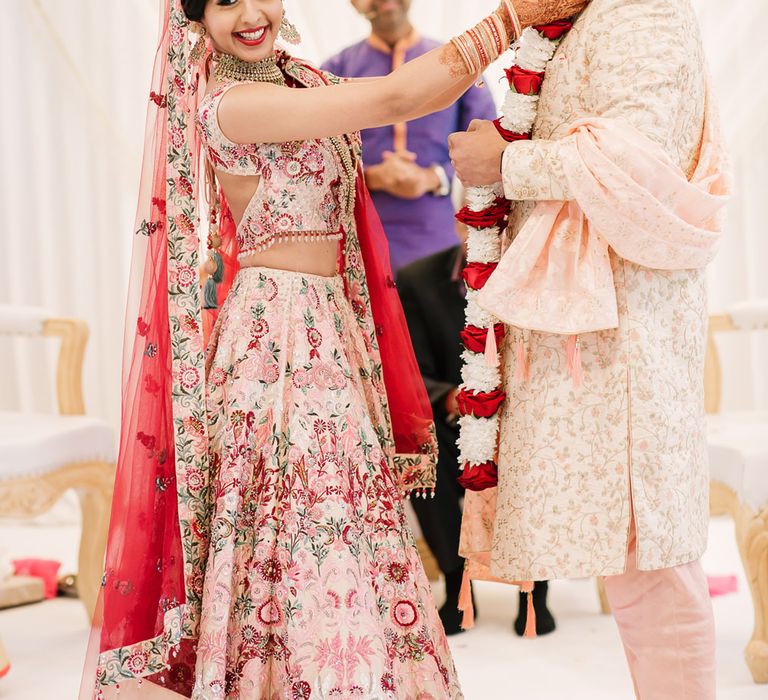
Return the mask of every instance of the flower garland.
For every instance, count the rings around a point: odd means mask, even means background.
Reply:
[[[497,451],[502,406],[507,396],[501,387],[502,381],[498,348],[504,338],[505,328],[499,320],[481,308],[477,301],[477,296],[497,266],[501,256],[502,235],[507,226],[511,203],[505,199],[502,183],[491,186],[470,188],[467,193],[467,205],[457,214],[457,219],[468,227],[467,262],[463,275],[467,290],[466,324],[461,336],[464,347],[463,355],[462,382],[457,398],[460,415],[460,435],[458,443],[462,468],[459,483],[468,490],[479,491],[496,486],[498,482]],[[506,72],[510,87],[502,108],[503,116],[494,122],[500,134],[508,142],[531,139],[546,69],[562,39],[572,27],[572,20],[562,20],[549,24],[525,29],[515,47],[515,63]],[[517,372],[523,379],[527,373],[521,345],[518,349]]]

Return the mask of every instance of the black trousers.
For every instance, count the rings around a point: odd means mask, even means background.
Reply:
[[[437,466],[437,484],[434,498],[423,499],[414,497],[411,501],[426,542],[434,555],[441,571],[445,574],[464,566],[464,560],[458,554],[462,516],[460,501],[464,494],[464,489],[458,485],[459,467],[458,461],[459,453],[456,443],[458,436],[458,428],[448,425],[445,420],[437,419],[435,423],[439,449],[439,458]]]

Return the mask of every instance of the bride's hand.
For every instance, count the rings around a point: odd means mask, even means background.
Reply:
[[[590,0],[512,0],[510,4],[514,7],[523,28],[550,23],[555,21],[572,17],[580,13],[588,4]],[[502,16],[509,17],[509,12],[504,1],[499,8]]]

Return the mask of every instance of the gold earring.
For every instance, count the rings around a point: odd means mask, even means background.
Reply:
[[[189,63],[193,65],[197,64],[201,61],[205,54],[207,49],[207,31],[204,25],[193,21],[189,26],[189,31],[200,36],[190,52]]]
[[[290,44],[295,45],[299,44],[302,41],[301,36],[297,28],[293,23],[289,21],[284,12],[279,32],[283,39]]]

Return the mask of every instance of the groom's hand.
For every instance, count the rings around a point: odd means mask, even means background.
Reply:
[[[563,19],[571,18],[579,14],[589,4],[589,0],[511,0],[523,28],[550,23]]]
[[[502,157],[508,144],[501,136],[491,121],[472,120],[467,132],[455,133],[449,136],[450,156],[458,177],[466,187],[470,187],[495,184],[502,179],[501,166]]]

